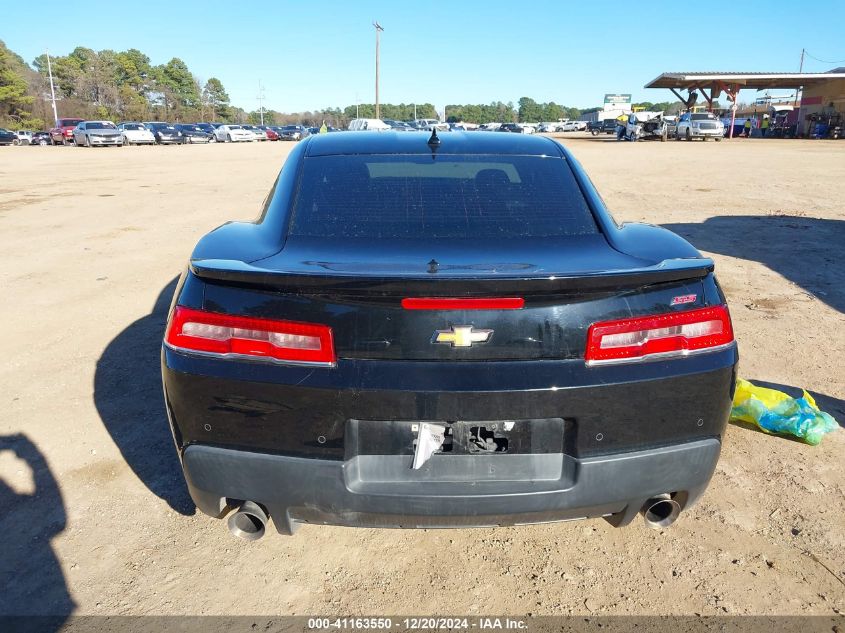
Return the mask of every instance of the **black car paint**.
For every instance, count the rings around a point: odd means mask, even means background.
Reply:
[[[4,129],[0,129],[0,145],[12,145],[18,139],[17,135],[13,132]]]
[[[195,137],[210,140],[211,134],[201,128],[197,129],[196,124],[178,124],[174,126],[181,134],[184,142],[188,142],[188,137]]]
[[[156,144],[184,144],[184,139],[180,131],[171,124],[163,122],[156,122],[152,123],[143,123],[152,133],[155,139]]]
[[[359,132],[311,137],[293,149],[269,195],[258,223],[228,223],[206,235],[196,247],[174,295],[174,304],[210,311],[322,323],[333,327],[338,363],[333,369],[204,358],[163,347],[162,362],[167,407],[177,447],[183,455],[189,446],[219,447],[285,456],[334,461],[350,460],[361,453],[348,442],[357,420],[437,421],[563,419],[562,445],[552,449],[577,460],[722,437],[730,407],[738,357],[736,347],[685,358],[596,367],[587,366],[583,360],[587,326],[594,322],[726,303],[712,272],[713,264],[680,237],[662,228],[641,224],[617,225],[579,164],[560,144],[542,137],[453,133],[445,137],[436,155],[521,153],[562,158],[570,165],[599,226],[605,245],[590,242],[566,261],[556,261],[554,245],[487,244],[496,257],[460,244],[380,244],[377,250],[351,240],[322,244],[286,238],[286,229],[302,161],[308,157],[362,151],[363,138],[369,153],[430,153],[426,133]],[[490,295],[521,291],[527,302],[523,311],[409,312],[399,306],[401,297]],[[460,350],[429,344],[433,330],[458,324],[495,328],[492,343]],[[196,500],[210,515],[214,496],[185,473]],[[314,521],[356,524],[351,517],[321,508]],[[673,307],[673,297],[695,294],[695,303]],[[369,266],[384,271],[379,262],[395,264],[391,273],[367,274]],[[278,530],[288,531],[290,521],[281,520]],[[431,259],[445,266],[431,270]]]

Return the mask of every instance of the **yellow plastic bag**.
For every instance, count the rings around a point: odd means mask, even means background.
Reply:
[[[757,386],[748,381],[740,379],[737,382],[730,419],[754,424],[767,433],[793,435],[812,445],[816,445],[820,443],[824,435],[836,429],[837,421],[827,413],[820,411],[813,398],[808,392],[804,391],[801,398],[792,398],[787,394],[777,390]]]

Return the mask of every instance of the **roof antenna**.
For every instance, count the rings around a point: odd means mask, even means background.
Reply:
[[[436,127],[432,127],[432,133],[430,137],[426,143],[431,147],[433,151],[441,144],[441,140],[437,135]]]

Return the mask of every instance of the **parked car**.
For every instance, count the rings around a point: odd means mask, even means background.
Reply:
[[[449,131],[449,127],[448,123],[441,122],[437,119],[427,118],[413,120],[412,125],[418,130],[429,131],[433,129],[437,129],[437,131]]]
[[[496,131],[500,132],[519,133],[523,133],[523,129],[522,126],[516,123],[503,123],[498,127]]]
[[[306,127],[299,125],[287,125],[281,127],[279,132],[280,140],[285,140],[298,141],[310,135],[310,131]]]
[[[37,145],[41,146],[50,145],[51,143],[50,135],[49,131],[41,131],[35,133],[30,141],[30,145]]]
[[[679,140],[683,139],[690,140],[697,138],[704,140],[711,137],[717,141],[721,141],[724,135],[724,127],[722,123],[714,114],[709,112],[695,113],[688,112],[681,115],[678,120],[675,127],[675,139]]]
[[[553,122],[544,122],[539,125],[538,131],[542,133],[554,133],[559,131],[561,124]]]
[[[587,127],[587,121],[568,121],[562,124],[561,131],[563,132],[584,131]]]
[[[618,122],[614,119],[605,119],[601,120],[588,122],[586,130],[588,132],[595,136],[602,134],[611,134],[615,133]]]
[[[28,130],[16,130],[15,133],[17,137],[17,142],[12,143],[15,145],[29,145],[32,139],[33,132]]]
[[[15,133],[4,128],[0,128],[0,145],[13,145],[19,139]]]
[[[116,127],[123,134],[123,145],[138,145],[143,144],[152,145],[156,143],[155,135],[143,124],[139,122],[122,122]]]
[[[374,119],[358,118],[350,121],[347,129],[351,131],[378,130],[387,130],[392,128],[381,119]]]
[[[702,495],[715,470],[731,406],[738,355],[725,297],[714,277],[712,262],[679,236],[661,227],[635,223],[616,224],[579,164],[563,146],[548,137],[468,134],[441,135],[437,155],[460,161],[460,170],[444,170],[424,135],[313,134],[291,151],[259,221],[227,223],[200,239],[178,284],[167,320],[161,363],[168,417],[190,495],[201,513],[227,518],[232,534],[253,540],[262,536],[271,518],[278,533],[291,534],[300,523],[380,527],[436,527],[523,524],[599,516],[620,527],[642,512],[649,526],[665,528]]]
[[[482,124],[478,127],[478,131],[496,131],[501,127],[502,123],[493,122]]]
[[[258,126],[266,134],[267,140],[272,141],[278,141],[279,137],[278,133],[270,126]]]
[[[215,137],[218,142],[248,142],[254,140],[254,135],[240,125],[234,124],[224,124],[217,127],[215,131]]]
[[[204,122],[194,123],[195,126],[206,132],[209,136],[210,142],[215,142],[216,138],[214,134],[216,127],[221,124],[216,124]]]
[[[82,121],[73,129],[73,141],[76,146],[92,147],[99,146],[115,146],[122,147],[123,143],[123,136],[112,121]]]
[[[199,143],[206,144],[210,142],[211,135],[201,128],[193,124],[177,124],[174,126],[181,134],[183,139],[183,143],[188,144],[194,144]]]
[[[64,145],[69,145],[73,143],[73,131],[78,124],[84,121],[84,119],[78,118],[62,118],[57,121],[57,126],[49,130],[51,139],[53,145],[63,144]]]
[[[180,131],[172,124],[165,122],[144,122],[145,127],[151,131],[157,144],[165,145],[170,144],[182,144],[184,139]]]
[[[403,121],[394,120],[388,119],[383,119],[384,123],[388,125],[392,129],[398,131],[415,131],[415,128],[408,123]]]
[[[253,135],[253,140],[258,141],[264,141],[269,140],[264,130],[254,125],[245,124],[241,126]]]

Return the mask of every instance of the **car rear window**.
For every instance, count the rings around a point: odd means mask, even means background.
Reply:
[[[598,231],[594,218],[568,164],[561,158],[530,156],[474,155],[344,155],[306,158],[289,228],[290,235],[315,237],[442,238],[555,237],[592,234]]]

